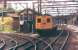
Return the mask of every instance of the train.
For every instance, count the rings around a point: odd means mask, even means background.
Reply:
[[[53,16],[50,16],[46,14],[45,15],[37,16],[35,18],[35,29],[38,34],[42,36],[51,35],[55,35],[58,34],[54,32],[57,32],[57,27],[53,20],[54,19]]]

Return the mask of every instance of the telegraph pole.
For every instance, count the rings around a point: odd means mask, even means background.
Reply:
[[[41,14],[41,2],[43,1],[39,0],[38,1],[38,13]]]
[[[6,9],[7,4],[7,0],[5,0],[3,1],[4,5],[4,9]]]
[[[2,19],[1,19],[3,23],[4,19],[3,20],[4,13],[3,15],[4,11],[5,9],[6,11],[6,4],[7,0],[3,0],[2,3],[3,1],[2,5],[3,3],[2,14]],[[4,25],[2,23],[2,30],[4,30]]]

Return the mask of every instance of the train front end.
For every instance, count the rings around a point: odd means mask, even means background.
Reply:
[[[45,16],[36,16],[35,20],[36,18],[35,25],[36,32],[40,34],[41,35],[48,35],[49,33],[53,33],[51,32],[56,30],[55,25],[53,21],[53,18],[51,16],[47,16],[43,15]]]

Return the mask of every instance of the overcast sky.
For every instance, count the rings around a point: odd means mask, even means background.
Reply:
[[[76,5],[76,4],[78,4],[78,2],[56,2],[56,3],[50,3],[48,4],[48,3],[44,3],[42,5],[56,5],[56,6],[46,6],[44,7],[44,6],[42,6],[44,8],[42,10],[43,15],[45,12],[44,12],[46,9],[47,13],[51,14],[51,15],[58,15],[59,12],[60,15],[67,15],[71,13],[76,13],[77,11],[76,10],[78,9],[77,7],[75,7],[75,6],[78,6],[78,5]],[[26,4],[25,3],[28,3],[28,6],[29,8],[32,8],[32,3],[36,1],[19,1],[19,2],[18,1],[11,1],[7,3],[12,3],[8,5],[15,9],[15,10],[22,10],[26,8]],[[58,7],[58,12],[57,12],[57,8],[45,8],[45,7]],[[55,0],[55,1],[69,1],[69,0]],[[37,8],[38,7],[37,4],[35,4],[35,9],[37,10]],[[54,1],[54,0],[49,0],[47,1],[47,0],[43,0],[45,1],[48,2],[48,1]],[[17,3],[16,5],[15,3]],[[19,3],[21,3],[20,5]],[[75,5],[72,5],[75,4]],[[72,4],[70,5],[70,4]],[[71,1],[71,0],[70,0]],[[70,7],[71,6],[71,7]],[[73,7],[74,6],[74,7]]]

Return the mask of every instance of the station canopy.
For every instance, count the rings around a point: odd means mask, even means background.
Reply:
[[[77,14],[78,12],[78,0],[41,0],[41,6],[42,4],[41,9],[42,14],[45,14],[45,10],[46,12],[47,13],[53,16],[62,15],[68,15]],[[14,9],[20,11],[18,10],[22,10],[26,8],[26,4],[24,3],[28,3],[28,8],[31,8],[32,9],[33,2],[37,2],[39,0],[0,0],[1,1],[7,1],[7,3],[8,7],[12,7]],[[35,4],[35,9],[37,12],[38,8],[38,4]]]

